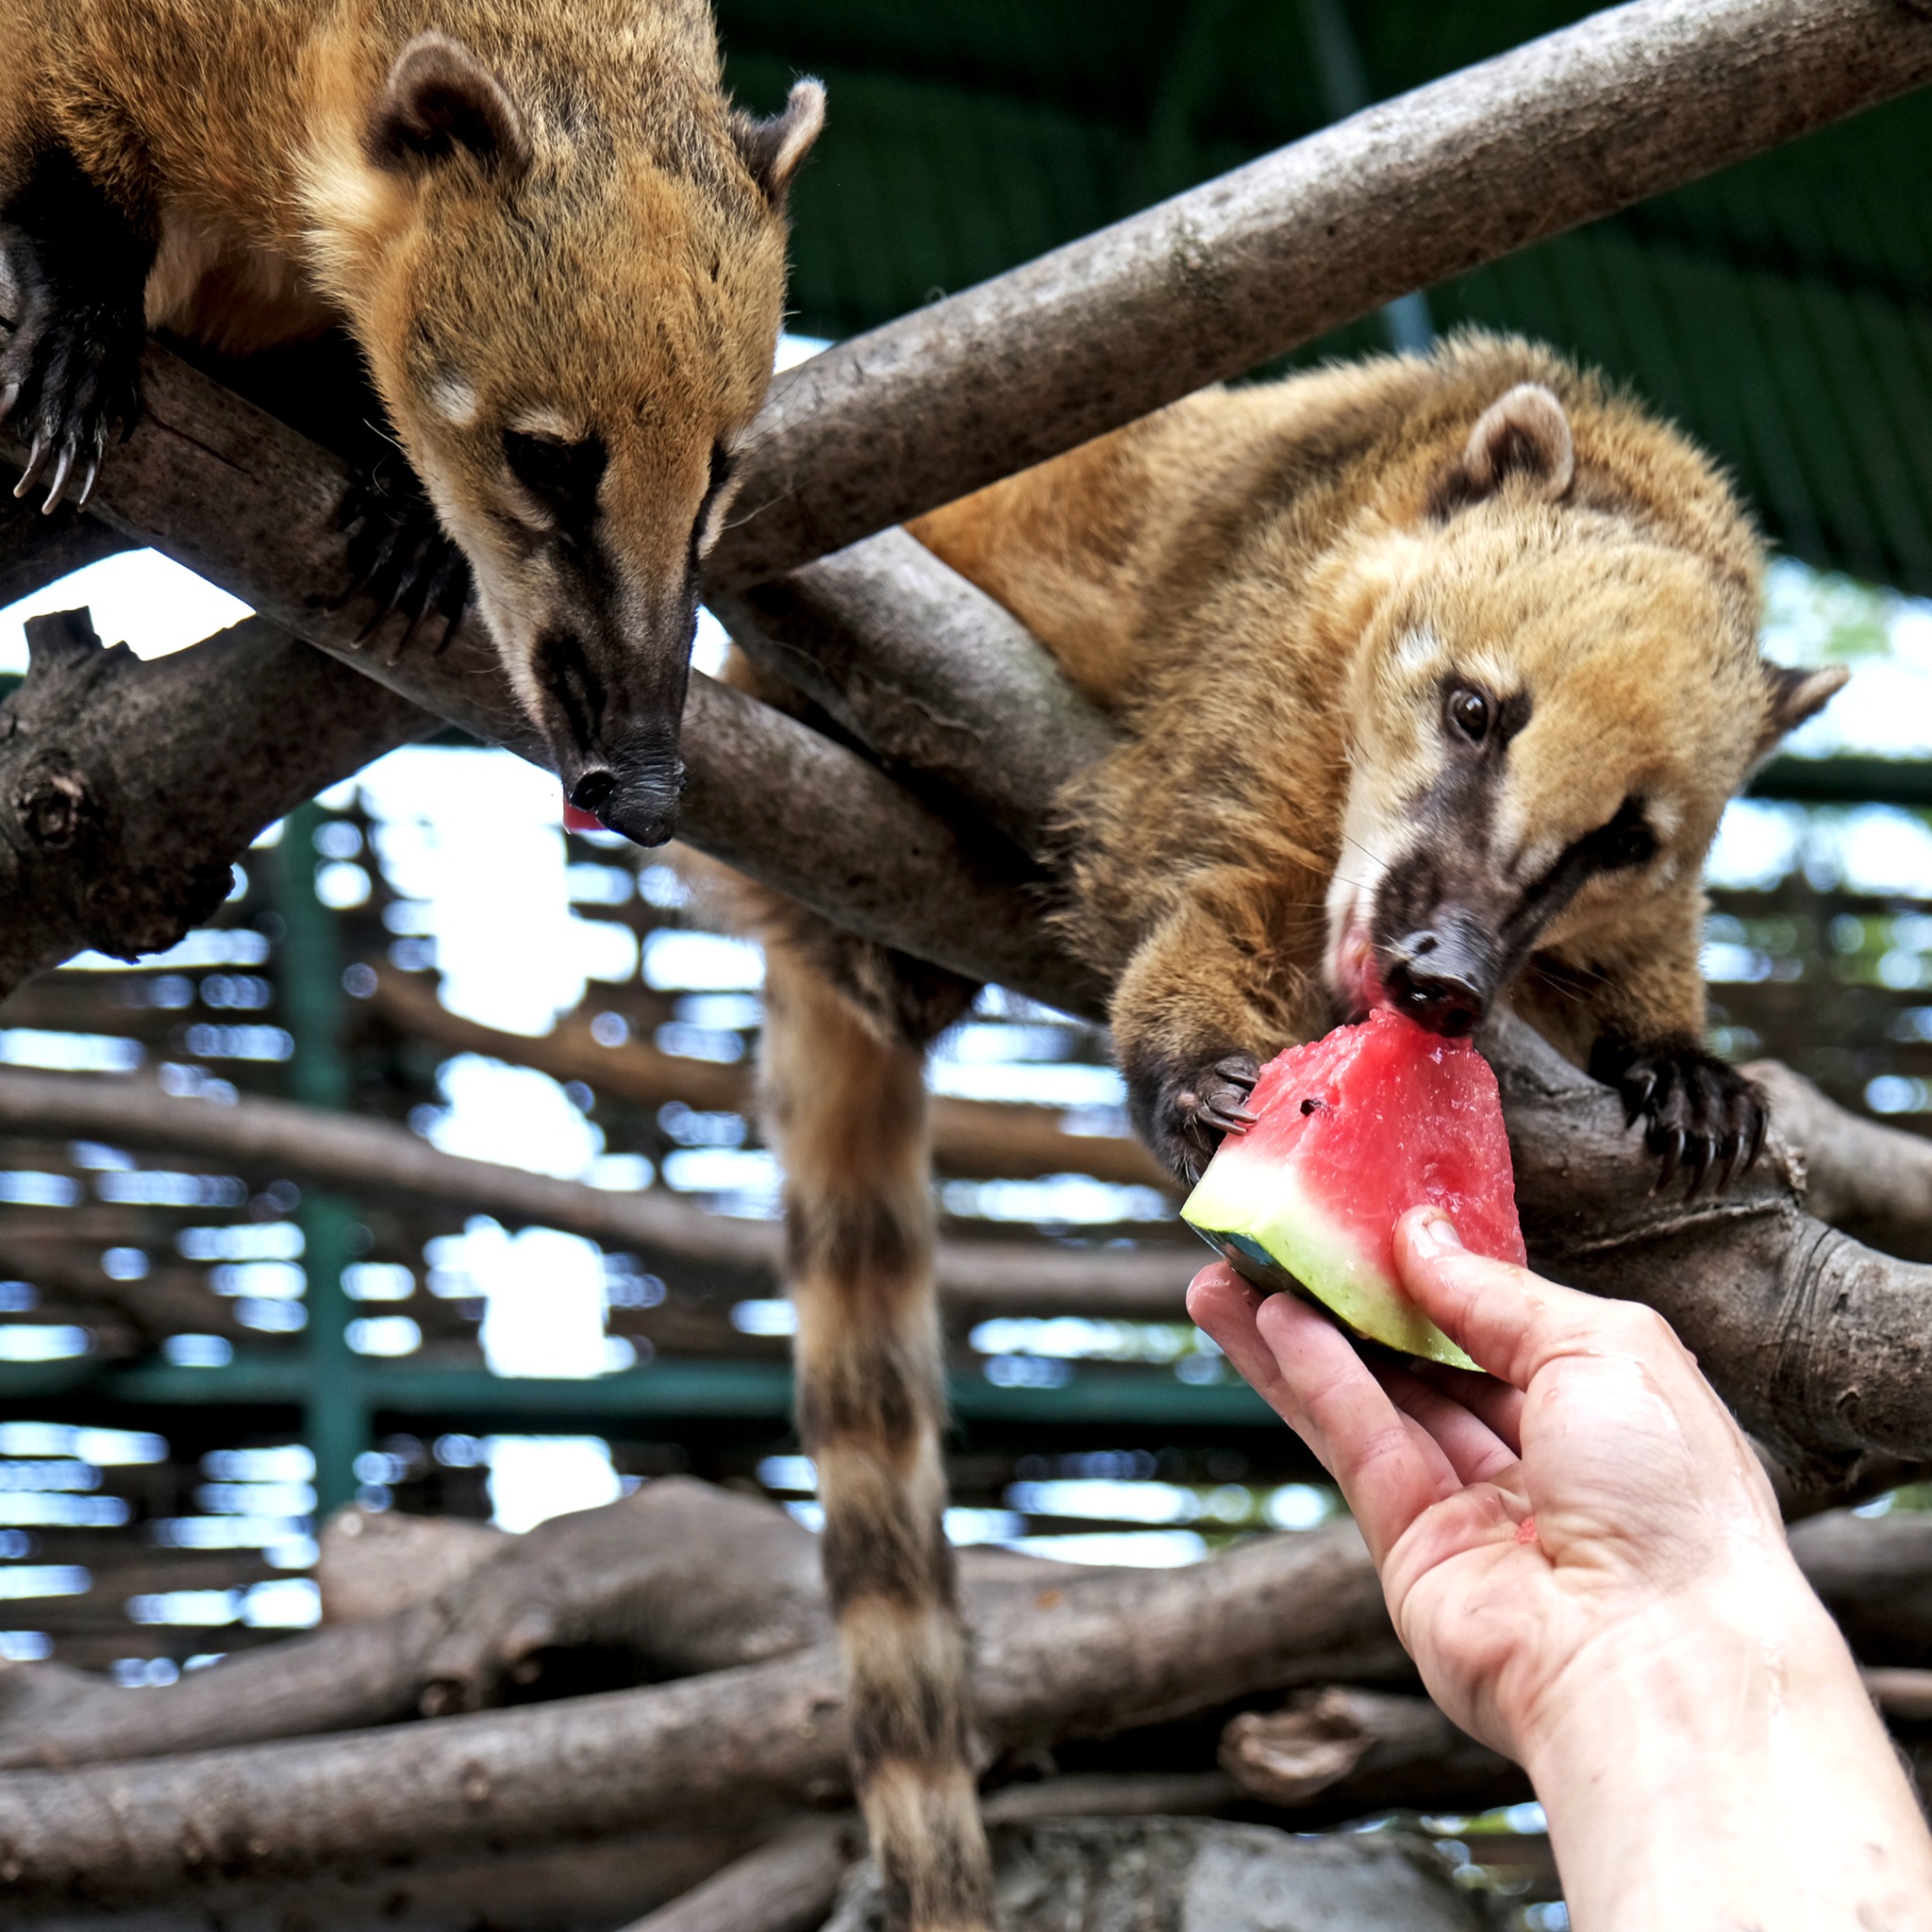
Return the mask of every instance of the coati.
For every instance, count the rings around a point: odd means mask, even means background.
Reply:
[[[519,697],[552,749],[569,796],[645,844],[669,837],[681,776],[676,750],[702,558],[725,512],[735,450],[767,388],[784,298],[786,192],[823,122],[823,89],[804,79],[773,120],[736,110],[723,91],[714,30],[705,0],[0,0],[0,235],[17,311],[0,357],[0,423],[31,450],[19,491],[87,499],[114,426],[132,423],[144,325],[235,354],[261,351],[345,323],[439,521],[467,562],[482,614]],[[372,571],[414,617],[428,599],[449,608],[455,573],[405,527],[377,536]]]
[[[1069,941],[1114,983],[1109,1020],[1138,1129],[1184,1183],[1227,1131],[1241,1131],[1258,1062],[1386,997],[1442,1033],[1465,1033],[1504,999],[1622,1094],[1658,1158],[1658,1180],[1724,1181],[1758,1152],[1765,1114],[1757,1091],[1704,1050],[1700,867],[1727,798],[1780,736],[1828,700],[1843,673],[1778,670],[1757,654],[1760,543],[1723,477],[1682,436],[1554,355],[1521,341],[1470,335],[1436,350],[1202,394],[915,522],[914,534],[1025,622],[1123,737],[1060,800]],[[844,1641],[856,1778],[901,1922],[923,1931],[990,1924],[990,1877],[977,1819],[964,1650],[942,1527],[942,1357],[933,1291],[922,1055],[974,989],[838,934],[755,889],[743,902],[767,945],[766,1117],[785,1164],[802,1438],[818,1463],[825,1572]]]

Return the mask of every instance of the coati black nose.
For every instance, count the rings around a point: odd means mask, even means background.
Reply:
[[[609,785],[597,810],[605,824],[642,846],[659,846],[675,835],[684,776],[682,763],[658,759],[642,772],[630,769],[620,761],[619,775]]]
[[[1454,1037],[1470,1034],[1487,1014],[1494,991],[1489,951],[1457,925],[1416,930],[1386,948],[1382,963],[1385,987],[1394,1006],[1439,1035]]]
[[[570,803],[578,810],[594,814],[600,811],[617,790],[618,780],[613,773],[601,768],[590,770],[580,777],[570,794]]]

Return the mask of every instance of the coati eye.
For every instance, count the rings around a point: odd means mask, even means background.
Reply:
[[[1654,857],[1657,846],[1657,837],[1646,824],[1613,827],[1606,845],[1605,862],[1607,867],[1618,869],[1641,866]]]
[[[1645,816],[1642,801],[1633,796],[1625,799],[1613,819],[1578,843],[1592,870],[1605,871],[1639,868],[1648,863],[1659,849],[1659,839]]]
[[[507,429],[503,436],[504,456],[517,480],[568,521],[583,521],[594,514],[596,494],[608,458],[602,439],[594,435],[574,442]]]
[[[1477,691],[1464,688],[1454,691],[1448,699],[1447,713],[1450,723],[1473,742],[1481,743],[1489,733],[1492,718],[1492,708],[1489,699]]]

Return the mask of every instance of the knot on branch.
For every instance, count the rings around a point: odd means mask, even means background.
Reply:
[[[193,927],[211,916],[226,898],[233,885],[233,872],[226,863],[201,863],[134,876],[106,875],[91,881],[83,896],[82,916],[88,939],[99,950],[112,957],[131,959],[173,946]]]
[[[44,753],[34,760],[15,787],[13,803],[24,831],[32,843],[51,852],[75,846],[97,816],[84,775],[67,763],[61,753]]]

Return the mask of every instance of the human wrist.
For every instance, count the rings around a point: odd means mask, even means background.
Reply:
[[[1932,1898],[1932,1865],[1915,1804],[1838,1629],[1791,1565],[1787,1576],[1767,1564],[1757,1574],[1656,1599],[1583,1648],[1526,1730],[1523,1758],[1543,1805],[1578,1932],[1650,1932],[1739,1921],[1771,1928],[1926,1924],[1915,1910],[1899,1915],[1898,1879],[1916,1873],[1914,1898]],[[1820,1859],[1837,1874],[1827,1895],[1813,1897]],[[1839,1908],[1856,1895],[1877,1911],[1868,1919]],[[1877,1870],[1853,1870],[1874,1856]]]
[[[1771,1702],[1827,1691],[1854,1671],[1837,1628],[1792,1563],[1765,1562],[1669,1592],[1659,1591],[1610,1617],[1549,1682],[1537,1688],[1512,1726],[1519,1758],[1533,1774],[1540,1763],[1555,1770],[1577,1752],[1591,1753],[1607,1735],[1624,1729],[1720,1745],[1724,1731],[1750,1724]],[[1709,1694],[1715,1682],[1725,1683],[1728,1693],[1720,1703]]]

